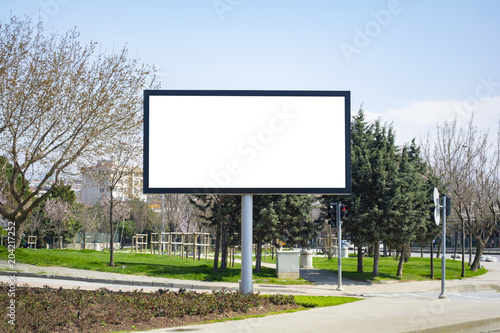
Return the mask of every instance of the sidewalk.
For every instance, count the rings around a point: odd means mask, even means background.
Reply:
[[[151,332],[171,332],[183,330],[194,330],[198,332],[274,332],[354,332],[485,332],[500,329],[500,263],[483,263],[489,272],[481,276],[460,280],[446,280],[446,293],[449,299],[438,299],[441,286],[440,280],[376,284],[343,279],[343,291],[337,291],[337,276],[328,271],[313,269],[301,269],[301,277],[312,281],[313,285],[278,285],[254,284],[254,291],[266,294],[274,293],[314,295],[358,296],[367,298],[362,301],[337,306],[236,321],[150,331]],[[136,289],[155,290],[159,288],[181,288],[201,290],[221,289],[238,290],[238,283],[209,282],[168,279],[71,269],[60,267],[41,267],[18,263],[16,266],[19,285],[26,282],[32,285],[43,284],[54,286],[90,288],[94,289],[102,287],[119,290]],[[8,275],[6,262],[0,261],[0,280],[6,280]]]
[[[300,276],[305,279],[311,281],[313,285],[282,285],[254,283],[254,292],[320,295],[368,296],[372,294],[417,293],[440,292],[441,286],[440,280],[428,281],[400,282],[373,284],[361,281],[356,281],[343,278],[342,282],[343,288],[342,292],[337,290],[338,284],[337,275],[329,271],[316,269],[300,269]],[[98,284],[106,284],[142,287],[171,288],[179,288],[203,290],[239,290],[239,283],[197,281],[152,277],[83,270],[60,267],[47,267],[16,263],[17,277],[45,278],[49,284],[50,280],[61,280],[87,282]],[[488,290],[500,291],[500,263],[485,263],[483,265],[488,269],[488,273],[473,278],[449,280],[446,281],[446,290],[452,292],[474,292]],[[0,275],[9,275],[7,261],[0,261]]]

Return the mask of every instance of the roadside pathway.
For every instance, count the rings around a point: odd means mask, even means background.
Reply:
[[[356,295],[360,296],[374,294],[401,293],[415,293],[440,292],[441,286],[440,280],[381,283],[372,284],[367,282],[351,280],[343,278],[342,282],[343,288],[342,292],[337,290],[338,283],[337,275],[330,271],[317,269],[300,269],[300,276],[314,284],[310,285],[280,285],[260,283],[254,283],[254,291],[264,293],[282,293],[320,295]],[[62,267],[48,267],[17,263],[18,278],[26,277],[59,280],[79,281],[84,282],[141,287],[178,288],[205,290],[239,290],[239,284],[228,282],[211,282],[152,277],[75,269]],[[446,280],[446,290],[456,292],[491,290],[500,291],[500,263],[482,263],[489,270],[486,274],[471,278],[450,280]],[[9,275],[7,261],[0,261],[0,275]],[[50,280],[46,280],[48,285]]]
[[[441,285],[439,280],[374,284],[343,279],[343,291],[337,291],[337,276],[329,271],[314,269],[302,269],[300,276],[314,283],[309,285],[276,285],[254,284],[254,291],[266,294],[275,293],[313,295],[357,296],[364,297],[363,301],[337,306],[243,320],[193,326],[154,330],[149,332],[168,332],[191,331],[207,333],[244,332],[312,332],[316,333],[329,332],[368,332],[372,333],[401,332],[500,332],[500,263],[483,263],[489,272],[481,276],[459,280],[446,280],[446,289],[449,299],[438,299]],[[102,287],[114,290],[124,290],[141,289],[152,291],[161,288],[182,288],[200,290],[221,289],[238,290],[238,283],[208,282],[170,279],[71,269],[62,267],[42,267],[17,263],[16,268],[19,272],[17,276],[18,284],[27,283],[34,286],[49,285],[53,287],[96,289]],[[7,281],[10,274],[6,261],[0,261],[0,281]]]

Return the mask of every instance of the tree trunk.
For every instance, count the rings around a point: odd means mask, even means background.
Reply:
[[[465,224],[463,219],[462,218],[461,229],[461,246],[462,264],[461,277],[465,277]]]
[[[476,272],[480,267],[481,266],[480,261],[485,246],[483,241],[479,239],[476,238],[477,245],[476,246],[476,252],[473,263],[472,264],[470,268],[470,270]]]
[[[361,243],[358,247],[357,260],[357,272],[359,273],[363,273],[363,258],[362,247]]]
[[[434,241],[433,239],[430,243],[430,278],[433,279],[434,279],[434,275],[433,256]]]
[[[441,240],[438,244],[438,248],[436,254],[436,258],[439,258],[441,247],[442,242]]]
[[[457,252],[458,235],[458,231],[459,230],[455,231],[454,236],[455,236],[454,239],[455,237],[454,251],[453,260],[456,260]]]
[[[213,272],[218,272],[218,266],[219,256],[221,237],[221,224],[220,220],[217,221],[216,234],[215,251],[214,255]]]
[[[114,266],[114,255],[113,236],[113,225],[112,221],[113,211],[113,199],[112,190],[110,187],[110,215],[109,219],[110,227],[110,261],[109,266]]]
[[[404,259],[403,257],[404,261],[404,262],[408,262],[411,257],[411,244],[409,245],[404,247],[404,253],[403,251]]]
[[[405,251],[404,247],[404,245],[401,249],[401,255],[400,257],[396,276],[398,277],[402,277],[403,275],[403,268],[405,254],[404,256]]]
[[[383,256],[386,257],[388,256],[387,245],[384,241],[383,246]]]
[[[469,256],[468,265],[471,266],[472,262],[472,234],[473,233],[469,232]]]
[[[231,267],[233,267],[234,269],[235,265],[235,248],[237,247],[233,246],[232,249],[232,258]]]
[[[260,238],[257,242],[256,247],[256,260],[255,271],[256,273],[260,273],[261,271],[261,265],[262,247],[262,241]]]
[[[424,256],[423,245],[421,245],[421,256],[423,259]]]
[[[222,256],[221,257],[221,261],[220,270],[222,271],[227,269],[228,251],[228,246],[227,235],[223,235],[221,239],[222,240],[221,249]]]
[[[379,274],[379,267],[380,249],[380,245],[378,241],[374,243],[373,248],[373,258],[374,258],[373,262],[373,266],[372,277],[377,277]]]
[[[328,259],[332,259],[333,255],[333,246],[332,233],[332,229],[331,225],[329,225],[328,242]]]
[[[15,247],[16,249],[21,247],[21,243],[22,235],[24,231],[27,224],[27,217],[19,219],[12,219],[12,220],[15,224]],[[7,239],[7,243],[5,244],[6,248],[7,248],[7,244],[11,243]]]
[[[124,247],[124,236],[123,238],[124,230],[124,219],[122,222],[122,229],[120,243],[120,248],[123,249]],[[160,243],[160,248],[159,252],[161,252],[161,245]],[[161,242],[161,238],[160,236],[160,240]]]

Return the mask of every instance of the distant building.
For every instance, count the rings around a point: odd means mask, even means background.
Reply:
[[[81,193],[82,181],[73,179],[62,179],[62,183],[65,185],[70,185],[72,190],[75,192],[76,199],[74,200],[77,202],[81,202]],[[55,178],[56,177],[52,176],[45,182],[37,196],[39,197],[46,193],[55,183]],[[42,180],[37,178],[37,179],[30,180],[29,187],[30,185],[30,191],[35,191],[39,187]]]
[[[47,179],[43,185],[37,196],[39,197],[46,193],[55,183],[55,177],[53,176]],[[30,191],[34,191],[39,187],[41,182],[44,177],[44,175],[43,175],[39,178],[43,178],[41,179],[36,179],[30,180],[29,187],[30,185]]]
[[[67,185],[71,185],[71,189],[75,192],[75,196],[76,196],[75,202],[77,202],[81,203],[81,197],[82,181],[80,180],[69,180],[63,182]]]
[[[90,205],[94,205],[99,202],[100,198],[104,196],[109,196],[109,191],[111,178],[111,174],[116,173],[119,168],[116,162],[102,161],[100,163],[94,166],[86,168],[82,171],[81,191],[80,198],[82,204]],[[139,168],[127,169],[121,179],[116,186],[113,192],[113,197],[122,201],[130,200],[132,198],[138,198],[145,201],[146,197],[142,192],[142,169]]]

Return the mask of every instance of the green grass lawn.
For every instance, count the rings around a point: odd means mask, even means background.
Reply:
[[[351,297],[335,296],[320,296],[298,295],[289,296],[285,295],[262,295],[261,297],[268,298],[274,296],[283,296],[284,298],[293,297],[295,304],[301,306],[301,308],[282,311],[270,313],[263,315],[256,315],[244,316],[232,318],[227,318],[214,320],[203,322],[205,323],[222,322],[224,321],[245,319],[255,317],[263,317],[269,315],[294,312],[310,309],[308,308],[335,306],[358,301],[363,300],[362,298]]]
[[[359,298],[349,297],[325,296],[314,296],[298,295],[294,295],[295,301],[299,305],[310,308],[311,307],[319,307],[334,306],[343,304],[357,301],[363,299]]]
[[[213,260],[196,260],[185,258],[154,255],[139,253],[115,253],[115,267],[109,267],[109,252],[99,252],[91,250],[57,250],[35,249],[16,249],[16,261],[41,266],[57,266],[80,269],[127,274],[190,280],[205,281],[238,282],[241,278],[241,265],[236,262],[235,267],[215,274],[212,270]],[[363,258],[364,273],[357,273],[357,257],[342,258],[342,269],[344,278],[364,281],[368,280],[381,281],[386,280],[405,281],[430,279],[430,258],[412,257],[404,266],[402,279],[396,277],[398,261],[391,257],[381,257],[379,265],[379,277],[373,279],[371,275],[373,263],[373,258],[367,257]],[[275,269],[262,267],[262,273],[254,273],[253,277],[256,283],[283,284],[308,284],[309,282],[302,279],[298,280],[281,280],[276,277]],[[314,268],[323,269],[337,272],[337,258],[328,259],[314,256],[313,261]],[[461,261],[447,260],[446,271],[446,279],[460,279],[461,267]],[[434,259],[434,271],[435,279],[441,279],[441,259]],[[486,269],[481,269],[476,272],[471,272],[466,266],[466,278],[486,273]],[[4,247],[0,247],[0,260],[7,260],[8,252]],[[267,262],[276,262],[271,260],[269,255]]]
[[[381,257],[379,263],[379,278],[372,279],[373,257],[363,257],[363,267],[364,273],[357,273],[357,257],[351,257],[349,258],[342,258],[342,275],[346,278],[356,280],[372,280],[376,281],[391,280],[407,281],[418,280],[430,280],[430,258],[411,257],[409,262],[404,263],[403,270],[403,278],[396,277],[398,261],[391,257]],[[325,258],[313,257],[313,264],[314,268],[329,270],[337,273],[338,269],[338,264],[336,258],[329,259]],[[446,259],[446,279],[460,279],[461,271],[461,261]],[[434,279],[441,279],[441,259],[434,259]],[[466,264],[466,277],[471,277],[481,275],[487,273],[486,269],[481,269],[476,272],[470,271]]]
[[[109,252],[99,252],[91,250],[63,250],[29,249],[16,249],[16,261],[39,266],[56,266],[88,270],[169,278],[204,281],[238,282],[241,278],[241,265],[237,264],[232,268],[216,273],[212,272],[213,260],[195,260],[186,258],[163,256],[139,253],[126,253],[114,252],[114,259],[115,267],[109,267]],[[285,284],[309,284],[307,280],[281,280],[276,277],[275,269],[262,267],[262,273],[254,273],[253,279],[258,283]],[[8,252],[4,247],[0,247],[0,260],[7,260]]]
[[[276,253],[274,256],[274,258],[273,258],[271,253],[268,253],[267,255],[267,259],[262,253],[261,262],[264,263],[276,264]],[[235,259],[240,259],[241,261],[241,255],[235,255]],[[255,253],[253,253],[254,257],[253,258],[254,263],[256,259],[255,257]]]

